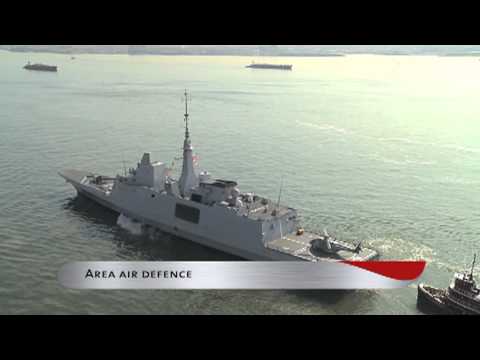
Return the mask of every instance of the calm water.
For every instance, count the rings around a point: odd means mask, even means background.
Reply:
[[[241,187],[276,199],[282,175],[284,179],[283,202],[301,209],[307,229],[328,229],[344,239],[363,240],[380,251],[385,259],[425,259],[430,262],[422,280],[438,286],[447,286],[453,272],[469,265],[473,251],[480,249],[480,142],[480,62],[474,58],[357,55],[340,58],[313,58],[271,59],[295,65],[292,72],[244,69],[252,58],[232,57],[132,57],[120,55],[80,55],[73,61],[69,56],[49,54],[17,54],[0,51],[0,167],[2,171],[0,191],[0,314],[249,314],[253,313],[272,314],[416,314],[416,287],[387,291],[358,291],[354,293],[274,291],[75,291],[62,288],[56,281],[57,271],[65,262],[105,260],[221,260],[233,257],[169,236],[155,239],[133,235],[115,225],[118,217],[79,197],[56,173],[65,166],[111,174],[122,172],[122,161],[133,167],[144,151],[151,151],[154,159],[168,161],[180,156],[183,134],[182,90],[188,88],[192,95],[191,128],[193,141],[201,166],[218,177],[237,179]],[[59,65],[59,73],[28,72],[21,68],[28,61]]]

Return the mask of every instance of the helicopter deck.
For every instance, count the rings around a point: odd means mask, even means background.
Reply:
[[[312,253],[311,250],[311,242],[319,236],[313,233],[304,232],[302,235],[290,234],[286,235],[282,238],[271,241],[266,244],[267,248],[310,261],[331,260],[367,261],[376,259],[380,256],[377,252],[371,249],[363,248],[357,253],[344,250],[341,250],[335,253],[318,252]]]

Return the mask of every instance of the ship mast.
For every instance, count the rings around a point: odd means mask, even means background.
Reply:
[[[185,115],[184,113],[185,121],[185,139],[189,138],[188,117],[189,119],[188,108],[188,95],[186,89],[184,94],[185,98]]]
[[[281,197],[283,188],[283,177],[282,175],[281,182],[279,191],[278,200],[276,206],[277,212],[280,206]]]
[[[183,161],[182,172],[179,181],[179,189],[182,196],[184,197],[188,196],[192,188],[196,187],[198,184],[198,178],[195,172],[193,164],[193,149],[190,138],[189,129],[188,96],[186,89],[184,94],[185,98],[185,112],[184,116],[185,126],[185,136],[183,150]]]
[[[473,280],[473,273],[476,260],[476,254],[475,252],[474,257],[471,270],[470,276]]]

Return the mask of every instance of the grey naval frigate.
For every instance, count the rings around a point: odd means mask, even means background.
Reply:
[[[215,179],[206,171],[199,171],[195,163],[189,128],[189,118],[186,91],[185,93],[185,135],[183,147],[183,162],[181,175],[177,180],[170,175],[170,169],[162,162],[151,162],[150,153],[145,153],[138,164],[123,175],[111,177],[91,172],[67,169],[60,172],[61,176],[77,190],[78,194],[83,195],[111,210],[151,227],[248,260],[300,260],[316,262],[322,260],[343,260],[364,261],[378,258],[378,253],[361,245],[339,240],[327,233],[317,234],[306,231],[302,228],[296,209],[282,205],[278,201],[274,201],[250,192],[246,193],[239,190],[237,182],[228,180]]]

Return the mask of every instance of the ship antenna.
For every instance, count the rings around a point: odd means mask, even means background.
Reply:
[[[280,204],[281,197],[283,188],[283,181],[284,177],[282,175],[281,182],[279,192],[279,194],[277,204],[277,211],[278,211]]]
[[[126,163],[125,162],[124,152],[122,152],[122,159],[124,172],[124,176],[127,177]]]
[[[476,260],[476,253],[474,253],[474,257],[473,261],[472,266],[470,277],[473,278],[473,273]]]
[[[185,137],[188,138],[189,136],[188,117],[189,119],[188,106],[188,94],[186,88],[184,93],[185,99],[185,112],[184,117],[185,115]]]
[[[283,183],[284,177],[282,174],[281,181],[278,198],[277,205],[275,211],[275,216],[277,216],[279,212],[280,203],[283,187]],[[280,238],[283,239],[283,235],[282,222],[281,218],[279,218],[280,234]]]

